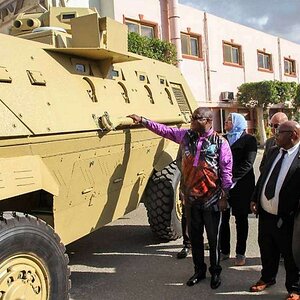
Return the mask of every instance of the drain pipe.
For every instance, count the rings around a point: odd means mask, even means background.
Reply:
[[[169,1],[164,0],[160,0],[161,16],[161,29],[162,39],[166,41],[170,41],[170,36],[169,27],[170,29],[169,20],[168,2]]]
[[[283,77],[282,73],[283,75],[282,68],[282,63],[281,58],[282,60],[281,53],[281,46],[280,39],[278,36],[277,40],[278,50],[278,54],[279,70],[279,79],[281,82]]]
[[[169,14],[170,34],[170,41],[175,45],[177,53],[177,61],[178,61],[177,65],[180,70],[182,58],[181,41],[180,34],[179,21],[180,17],[178,13],[178,0],[170,0],[168,1],[169,7]]]

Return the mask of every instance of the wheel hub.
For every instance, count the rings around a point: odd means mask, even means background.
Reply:
[[[34,256],[29,254],[18,254],[20,255],[15,255],[5,260],[0,266],[0,300],[49,300],[49,277],[45,268],[42,262]]]
[[[176,192],[175,199],[175,203],[176,215],[179,221],[180,220],[181,222],[183,210],[182,209],[182,200],[180,199],[179,192],[179,187],[177,187]]]

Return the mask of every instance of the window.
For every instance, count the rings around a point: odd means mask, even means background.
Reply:
[[[131,32],[135,32],[142,36],[144,36],[150,38],[155,38],[156,36],[156,26],[151,24],[142,23],[138,21],[136,21],[126,20],[125,23],[128,27],[128,31]]]
[[[284,74],[290,76],[296,76],[296,65],[295,60],[289,59],[288,58],[284,58]]]
[[[223,53],[224,63],[226,64],[230,64],[242,66],[242,55],[241,46],[234,44],[226,42],[223,42]]]
[[[188,56],[199,58],[201,58],[202,57],[201,52],[201,37],[200,35],[192,34],[181,33],[181,42],[182,54]]]
[[[263,70],[272,71],[272,55],[264,52],[263,51],[259,51],[257,52],[258,64],[258,68],[259,70]]]

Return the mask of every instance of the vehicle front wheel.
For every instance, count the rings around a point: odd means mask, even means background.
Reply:
[[[0,300],[24,299],[36,300],[69,299],[69,295],[70,283],[69,279],[70,273],[68,266],[68,257],[65,253],[65,248],[58,236],[51,227],[41,220],[33,216],[21,213],[7,212],[3,212],[0,219]]]
[[[179,199],[179,183],[181,174],[175,162],[172,163],[160,171],[154,172],[147,185],[145,192],[144,203],[147,210],[148,221],[153,232],[160,238],[166,240],[175,240],[181,237],[182,234],[181,225],[182,205]]]

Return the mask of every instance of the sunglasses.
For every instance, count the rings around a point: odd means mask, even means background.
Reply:
[[[270,127],[276,129],[278,128],[280,124],[277,123],[275,124],[270,123],[269,126]]]
[[[276,129],[275,132],[276,135],[278,135],[282,133],[287,133],[288,132],[292,133],[294,131],[290,130],[282,130]]]
[[[201,121],[210,120],[208,118],[197,116],[191,116],[191,120],[196,121],[197,120]]]

